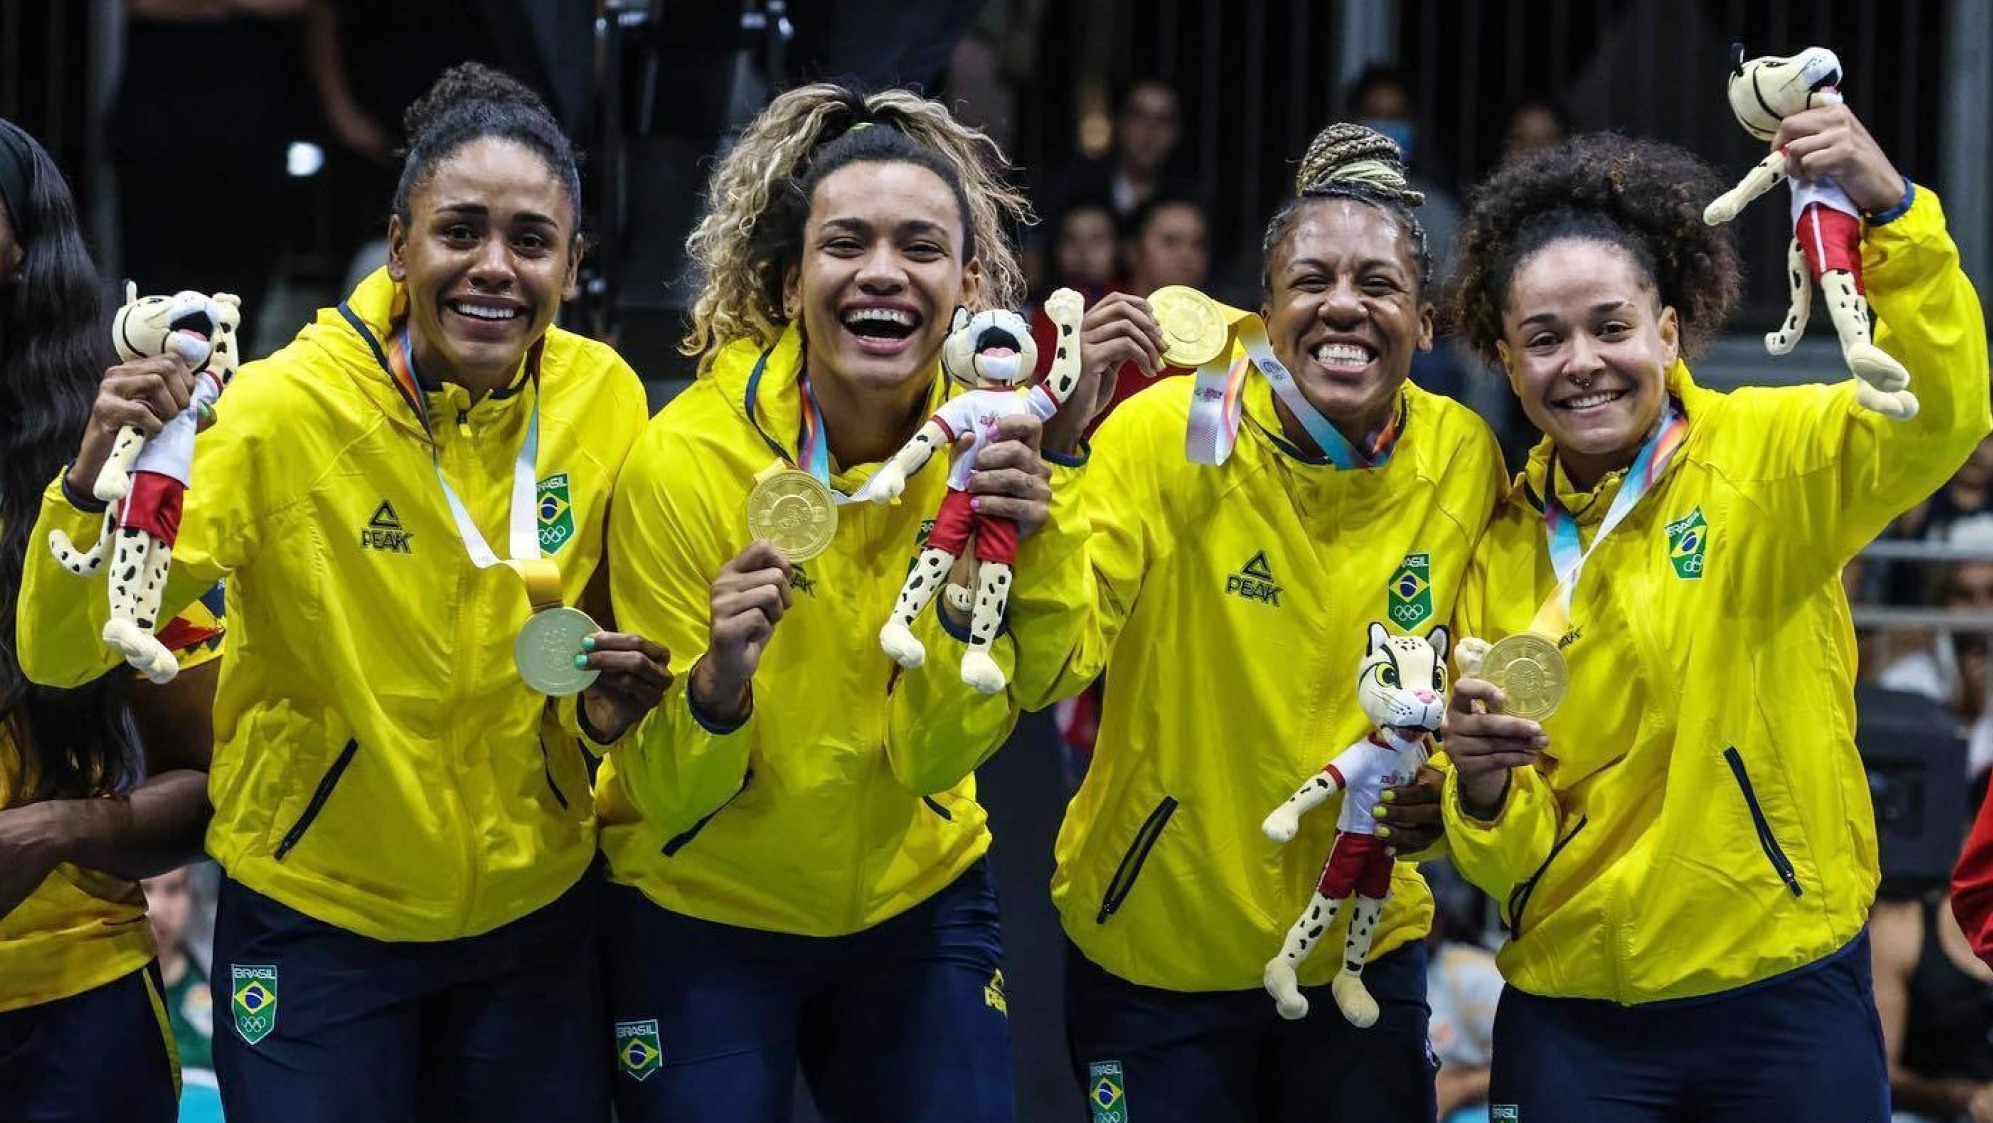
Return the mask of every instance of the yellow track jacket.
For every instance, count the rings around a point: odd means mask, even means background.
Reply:
[[[325,922],[377,940],[435,941],[486,932],[548,904],[583,875],[595,851],[587,769],[569,703],[561,711],[519,681],[512,644],[530,609],[520,581],[506,566],[479,571],[469,559],[434,473],[428,440],[393,386],[380,349],[403,293],[381,270],[272,357],[243,366],[218,407],[219,421],[200,441],[165,603],[176,606],[228,574],[229,650],[217,691],[209,851],[239,883]],[[559,564],[567,602],[579,600],[601,556],[610,487],[646,416],[642,385],[610,347],[551,328],[541,364],[538,488],[541,552]],[[523,374],[513,387],[472,404],[462,387],[449,383],[429,397],[441,466],[494,550],[505,551],[513,472],[535,395]],[[106,604],[102,580],[78,581],[43,550],[32,550],[23,591],[21,665],[34,681],[67,686],[99,674],[117,658],[97,640]],[[69,506],[56,483],[46,492],[34,541],[60,526],[76,541],[94,541],[100,519]]]
[[[617,494],[610,534],[612,589],[618,621],[667,645],[675,680],[664,702],[607,757],[596,797],[612,876],[668,910],[734,926],[818,936],[842,935],[876,925],[942,890],[987,850],[990,838],[971,774],[1006,738],[1019,711],[1015,696],[1042,690],[1082,596],[1085,523],[1062,469],[1055,469],[1053,518],[1020,546],[1005,633],[992,652],[1011,680],[1010,694],[982,695],[959,680],[962,642],[947,633],[931,607],[914,629],[928,650],[924,665],[902,673],[875,640],[947,489],[945,452],[912,477],[898,505],[845,504],[829,551],[795,568],[791,606],[776,628],[753,681],[753,711],[740,728],[716,733],[691,712],[687,695],[688,673],[709,644],[710,584],[725,563],[751,543],[744,512],[755,474],[778,459],[750,421],[747,387],[761,351],[741,341],[719,352],[710,370],[658,415],[633,450]],[[763,431],[793,457],[801,413],[799,335],[791,329],[770,353],[751,408]],[[877,468],[873,463],[834,473],[831,484],[848,494]],[[936,372],[933,406],[945,398],[949,384]]]
[[[1260,986],[1262,968],[1312,897],[1334,835],[1340,795],[1304,819],[1298,837],[1282,847],[1264,839],[1259,823],[1308,776],[1371,729],[1354,696],[1369,621],[1420,634],[1449,619],[1465,567],[1504,482],[1500,451],[1483,421],[1452,401],[1406,386],[1401,434],[1383,468],[1352,471],[1302,461],[1280,450],[1268,435],[1280,431],[1266,382],[1250,380],[1241,440],[1223,467],[1193,465],[1183,455],[1192,379],[1167,379],[1124,403],[1097,432],[1085,487],[1092,526],[1090,608],[1053,696],[1075,694],[1106,667],[1106,696],[1094,760],[1059,834],[1052,891],[1067,934],[1089,959],[1127,981],[1181,991],[1238,990]],[[1371,953],[1379,956],[1427,934],[1432,898],[1414,866],[1400,862]],[[1304,965],[1303,983],[1325,983],[1341,960],[1326,953]],[[1340,949],[1348,911],[1323,946]]]
[[[1443,810],[1453,859],[1464,875],[1502,903],[1512,937],[1499,956],[1505,978],[1527,993],[1635,1004],[1723,992],[1819,961],[1861,933],[1878,879],[1876,836],[1865,774],[1853,740],[1857,647],[1840,579],[1843,566],[1895,516],[1940,487],[1990,427],[1985,323],[1933,195],[1920,186],[1911,211],[1864,236],[1867,293],[1883,326],[1877,341],[1911,371],[1922,412],[1904,424],[1856,408],[1852,383],[1717,393],[1698,388],[1680,363],[1667,374],[1691,428],[1664,477],[1589,560],[1575,594],[1570,631],[1560,638],[1573,675],[1568,698],[1545,726],[1551,745],[1541,766],[1516,770],[1502,812],[1489,824],[1463,814],[1451,778]],[[1541,445],[1478,550],[1460,606],[1466,632],[1491,639],[1525,630],[1555,587],[1540,510],[1546,487],[1557,486],[1588,544],[1619,486],[1617,474],[1587,496],[1547,479],[1550,448]]]
[[[126,976],[153,960],[156,952],[143,891],[137,884],[106,873],[65,863],[58,865],[24,901],[0,918],[0,1012],[33,1006],[81,994]],[[183,669],[218,658],[222,623],[209,604],[196,600],[181,616],[189,643],[177,650]],[[9,787],[22,774],[21,747],[6,724],[0,724],[0,808],[10,808],[18,794]]]

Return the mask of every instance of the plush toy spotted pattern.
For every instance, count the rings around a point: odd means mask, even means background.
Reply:
[[[1377,924],[1388,898],[1394,855],[1377,834],[1372,812],[1385,788],[1412,782],[1431,753],[1430,736],[1439,729],[1447,698],[1446,656],[1450,637],[1445,626],[1435,627],[1428,637],[1391,635],[1381,623],[1372,622],[1357,682],[1358,705],[1376,728],[1340,753],[1263,821],[1262,830],[1271,841],[1283,844],[1295,838],[1302,817],[1340,791],[1344,793],[1335,840],[1312,901],[1290,929],[1279,953],[1266,963],[1262,980],[1283,1018],[1298,1019],[1308,1014],[1309,1001],[1299,988],[1296,974],[1324,933],[1332,927],[1344,903],[1354,899],[1341,969],[1331,981],[1331,994],[1345,1018],[1360,1029],[1376,1022],[1380,1010],[1361,979]]]
[[[50,548],[60,564],[81,577],[95,574],[111,551],[108,591],[111,612],[101,638],[153,682],[165,683],[178,673],[177,659],[155,636],[185,490],[189,487],[195,438],[239,362],[235,334],[240,321],[239,299],[229,294],[208,295],[185,291],[169,296],[138,297],[128,285],[126,302],[113,319],[113,343],[125,361],[176,352],[198,371],[191,404],[149,441],[136,426],[121,430],[92,490],[96,497],[109,503],[101,536],[89,551],[78,550],[60,529],[50,535]]]
[[[1774,150],[1735,187],[1718,198],[1705,209],[1704,220],[1712,226],[1728,222],[1748,204],[1783,180],[1789,181],[1794,237],[1787,252],[1791,307],[1782,328],[1765,336],[1767,349],[1774,355],[1789,354],[1802,336],[1809,316],[1813,283],[1821,286],[1845,361],[1858,380],[1857,402],[1867,409],[1901,421],[1916,416],[1919,402],[1909,390],[1910,376],[1898,361],[1871,341],[1871,308],[1865,297],[1861,261],[1861,214],[1846,193],[1828,176],[1808,182],[1789,177],[1785,153]],[[1837,88],[1843,77],[1839,60],[1833,51],[1815,46],[1788,58],[1768,56],[1745,60],[1743,46],[1735,45],[1734,69],[1728,81],[1728,100],[1739,123],[1756,139],[1772,141],[1783,118],[1811,107],[1842,104]]]
[[[1072,289],[1060,289],[1045,300],[1044,308],[1059,340],[1048,374],[1040,385],[1021,387],[1036,371],[1037,351],[1027,323],[1013,311],[993,310],[974,313],[958,309],[941,354],[946,375],[972,389],[945,402],[909,441],[860,488],[853,498],[886,503],[903,493],[907,478],[921,469],[937,451],[968,435],[974,444],[953,454],[947,493],[935,523],[900,592],[893,615],[880,631],[880,646],[901,666],[914,669],[924,662],[926,650],[910,628],[945,583],[960,554],[967,548],[978,562],[969,641],[960,666],[963,680],[981,692],[994,694],[1006,688],[1006,678],[990,651],[1006,610],[1017,543],[1015,523],[975,512],[966,488],[978,453],[994,439],[999,419],[1026,414],[1049,420],[1076,386],[1080,371],[1079,327],[1084,313],[1084,299]]]

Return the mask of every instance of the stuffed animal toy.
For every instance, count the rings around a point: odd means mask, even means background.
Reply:
[[[1346,748],[1263,820],[1262,832],[1281,845],[1295,838],[1302,817],[1338,792],[1344,792],[1334,842],[1311,903],[1290,929],[1280,951],[1264,967],[1263,982],[1283,1018],[1300,1019],[1308,1013],[1309,1001],[1299,988],[1296,974],[1324,932],[1332,927],[1344,903],[1354,899],[1341,969],[1331,982],[1331,994],[1346,1020],[1363,1029],[1376,1022],[1380,1010],[1361,978],[1379,917],[1388,899],[1394,854],[1377,835],[1372,812],[1385,788],[1413,782],[1431,752],[1431,735],[1438,731],[1446,707],[1448,630],[1438,625],[1428,637],[1391,635],[1381,623],[1372,622],[1356,685],[1359,706],[1375,727],[1369,735]]]
[[[73,573],[87,577],[102,567],[109,544],[116,541],[108,582],[110,614],[101,638],[154,683],[168,683],[178,672],[177,660],[155,635],[185,493],[190,483],[195,436],[212,420],[212,403],[219,397],[239,362],[235,337],[240,321],[239,298],[228,294],[207,295],[184,291],[168,296],[137,297],[134,286],[127,285],[127,303],[115,314],[112,332],[114,345],[124,361],[161,355],[172,349],[198,371],[191,403],[150,441],[136,426],[123,428],[93,486],[94,496],[109,503],[99,541],[88,551],[79,551],[60,529],[51,534],[50,547],[58,561]]]
[[[1049,296],[1043,306],[1057,333],[1058,346],[1044,383],[1022,388],[1037,368],[1037,351],[1026,321],[1011,310],[957,311],[941,354],[947,376],[972,389],[945,402],[918,432],[861,487],[853,498],[883,503],[898,498],[907,482],[939,450],[966,436],[974,439],[967,448],[954,451],[946,498],[879,637],[883,650],[904,668],[920,667],[926,651],[910,627],[942,587],[960,554],[971,549],[977,566],[970,639],[961,663],[962,680],[981,692],[994,694],[1006,688],[1006,677],[989,651],[1006,610],[1017,540],[1015,523],[975,512],[966,488],[978,453],[994,439],[999,419],[1026,414],[1049,420],[1076,386],[1080,371],[1079,330],[1085,302],[1077,292],[1062,288]]]
[[[1868,304],[1862,279],[1860,211],[1830,176],[1807,182],[1789,178],[1785,153],[1774,150],[1734,188],[1714,200],[1704,211],[1705,222],[1714,226],[1732,220],[1747,204],[1783,180],[1789,180],[1794,236],[1787,253],[1791,308],[1781,328],[1765,337],[1767,349],[1774,355],[1788,354],[1802,336],[1810,311],[1812,284],[1821,286],[1845,361],[1858,380],[1857,402],[1869,410],[1902,421],[1915,416],[1919,402],[1909,390],[1910,375],[1895,359],[1872,342]],[[1734,45],[1734,69],[1728,80],[1728,99],[1736,119],[1754,138],[1771,141],[1784,117],[1814,107],[1840,104],[1841,65],[1834,52],[1816,46],[1789,58],[1767,56],[1746,60],[1742,44]]]

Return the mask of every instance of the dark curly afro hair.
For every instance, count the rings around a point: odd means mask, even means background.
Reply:
[[[1598,241],[1626,249],[1653,284],[1664,307],[1673,307],[1679,316],[1683,353],[1692,355],[1717,332],[1738,300],[1742,278],[1739,258],[1730,228],[1705,225],[1701,211],[1726,187],[1712,167],[1678,146],[1597,132],[1503,166],[1475,189],[1459,232],[1458,253],[1446,296],[1456,334],[1490,362],[1495,362],[1509,286],[1518,266],[1549,243],[1568,238]]]

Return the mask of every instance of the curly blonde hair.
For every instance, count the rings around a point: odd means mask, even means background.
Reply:
[[[933,170],[953,192],[965,218],[965,259],[978,259],[981,269],[980,307],[1015,307],[1024,297],[1023,274],[1009,237],[1009,227],[1033,221],[1027,198],[1004,178],[1007,162],[995,142],[982,131],[958,123],[941,103],[898,89],[863,95],[838,85],[822,83],[800,87],[776,98],[745,132],[713,173],[707,194],[708,208],[688,240],[688,253],[705,277],[693,310],[693,327],[680,344],[683,354],[711,357],[722,346],[742,338],[770,346],[788,323],[781,304],[785,277],[800,261],[803,230],[815,186],[832,171],[859,162],[910,163]]]

